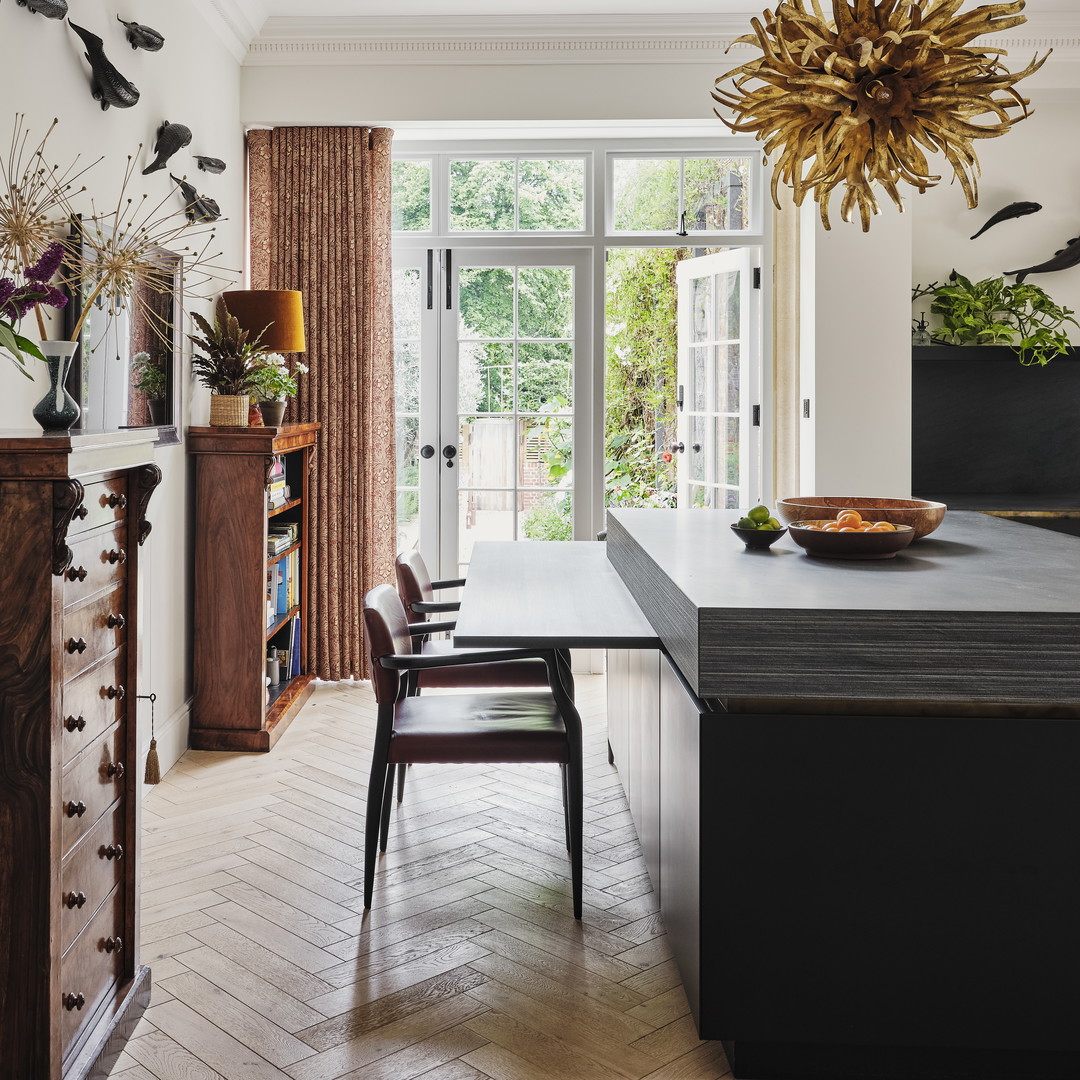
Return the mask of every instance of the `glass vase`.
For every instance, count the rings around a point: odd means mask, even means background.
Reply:
[[[49,380],[49,391],[35,406],[32,414],[45,433],[65,432],[77,423],[81,415],[80,406],[67,390],[66,381],[72,360],[79,346],[78,341],[40,341],[40,349],[45,356]]]

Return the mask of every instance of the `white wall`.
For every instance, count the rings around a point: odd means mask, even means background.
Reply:
[[[88,66],[82,57],[82,43],[64,22],[44,19],[13,3],[0,3],[0,37],[5,49],[0,71],[0,95],[9,106],[0,128],[0,152],[7,153],[15,110],[22,110],[35,142],[55,116],[60,120],[47,145],[48,160],[64,167],[77,153],[86,164],[104,154],[105,158],[84,180],[100,209],[114,205],[128,154],[140,153],[140,169],[150,162],[156,130],[163,120],[186,123],[195,134],[191,145],[171,159],[169,168],[178,175],[188,174],[199,189],[218,201],[228,219],[220,224],[218,239],[224,265],[242,266],[244,188],[242,130],[239,121],[239,66],[189,4],[162,5],[151,0],[104,0],[73,13],[78,23],[104,38],[106,55],[139,88],[141,99],[132,109],[103,111],[90,96]],[[154,530],[144,549],[141,691],[157,693],[156,730],[163,772],[186,747],[190,691],[191,569],[188,459],[183,445],[159,449],[156,457],[164,478],[148,509]],[[0,359],[0,428],[32,428],[31,407],[45,392],[44,384],[30,385],[4,359]],[[159,53],[131,50],[116,14],[148,24],[163,33],[167,42]],[[207,422],[207,393],[184,377],[185,409],[183,424]],[[169,190],[166,170],[136,180],[135,193],[160,198]],[[196,170],[192,153],[220,157],[229,164],[226,173],[216,177]],[[139,702],[140,735],[143,748],[149,743],[149,706]],[[196,301],[188,307],[206,308]]]
[[[803,316],[813,321],[814,371],[803,386],[803,397],[810,399],[811,418],[801,420],[807,460],[801,477],[805,493],[905,497],[910,494],[911,424],[909,291],[912,217],[880,199],[882,213],[873,218],[869,232],[863,233],[857,220],[848,224],[839,219],[834,201],[830,232],[817,223],[814,241],[814,275],[811,289],[804,281],[804,298],[812,309]]]
[[[974,280],[999,276],[1004,272],[1042,263],[1080,232],[1080,96],[1075,91],[1030,91],[1033,113],[1004,136],[980,142],[976,147],[982,168],[978,208],[968,210],[960,185],[943,183],[913,200],[913,233],[912,283],[944,282],[952,268]],[[1031,276],[1028,280],[1046,290],[1057,302],[1080,311],[1080,266],[1062,271]],[[1042,210],[1032,215],[999,223],[975,240],[969,239],[996,211],[1016,201],[1040,202]],[[929,308],[928,298],[915,305],[915,313]],[[1080,330],[1071,327],[1073,343],[1080,343]]]

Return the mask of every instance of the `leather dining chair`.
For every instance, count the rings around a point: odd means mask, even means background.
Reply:
[[[398,553],[394,564],[399,596],[410,620],[421,625],[414,630],[414,649],[423,655],[466,656],[475,650],[457,649],[451,640],[430,637],[432,633],[451,632],[455,625],[452,619],[425,623],[428,614],[456,613],[460,606],[460,600],[434,600],[435,591],[463,586],[466,579],[432,581],[425,561],[416,548]],[[547,669],[542,660],[519,658],[505,653],[504,658],[489,662],[416,670],[408,673],[408,694],[434,688],[546,687],[548,683]],[[397,771],[397,802],[403,802],[406,771],[403,767]]]
[[[386,850],[394,769],[415,763],[553,763],[561,766],[567,847],[570,852],[574,915],[581,919],[583,789],[581,720],[567,687],[569,671],[564,656],[554,649],[521,650],[522,655],[542,664],[547,674],[545,689],[532,691],[493,691],[421,696],[408,694],[408,673],[428,672],[456,666],[489,664],[499,659],[500,650],[474,650],[458,655],[420,654],[413,651],[414,628],[398,595],[390,585],[379,585],[364,597],[364,623],[371,662],[371,677],[378,707],[376,732],[368,792],[365,831],[364,906],[370,908],[378,850]]]

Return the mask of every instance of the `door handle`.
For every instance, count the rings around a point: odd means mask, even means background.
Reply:
[[[434,447],[429,444],[426,444],[421,447],[419,452],[421,457],[424,459],[430,459],[435,453]]]
[[[442,452],[443,457],[446,459],[446,467],[452,468],[454,464],[453,460],[457,453],[457,448],[452,444],[448,444],[443,447]]]
[[[674,454],[675,453],[685,453],[685,447],[683,442],[678,442],[670,446],[670,452]]]

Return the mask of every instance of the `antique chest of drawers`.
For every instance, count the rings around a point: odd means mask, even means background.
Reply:
[[[149,998],[149,970],[138,964],[138,911],[139,748],[135,718],[138,656],[138,552],[150,530],[145,507],[162,474],[152,462],[154,432],[136,431],[51,435],[0,432],[0,531],[5,547],[0,569],[0,1001],[0,1045],[4,1074],[24,1080],[85,1080],[106,1075]]]

